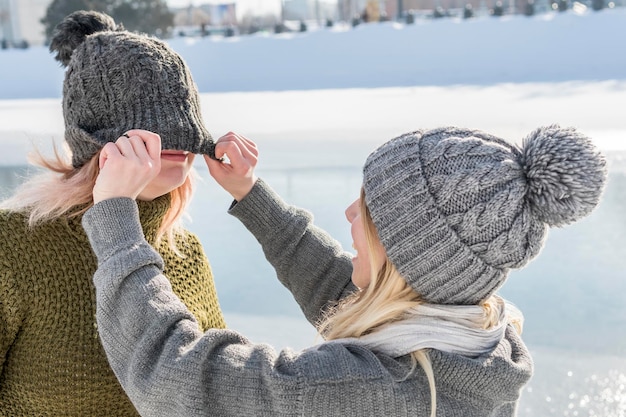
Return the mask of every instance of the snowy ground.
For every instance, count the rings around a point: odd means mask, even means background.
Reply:
[[[336,142],[361,143],[355,150],[365,157],[374,145],[406,131],[448,125],[453,125],[483,129],[513,141],[519,140],[537,126],[555,123],[576,127],[592,137],[604,149],[626,149],[626,118],[623,113],[626,102],[626,81],[609,80],[593,82],[570,81],[557,83],[527,83],[484,86],[411,87],[260,92],[202,93],[202,107],[207,125],[215,137],[232,130],[240,132],[259,142],[261,149],[283,144],[281,153],[295,153],[288,162],[281,155],[281,163],[297,164],[301,146],[307,147],[313,143]],[[43,99],[0,100],[0,165],[19,165],[24,163],[33,141],[46,150],[53,139],[62,143],[63,127],[60,98]],[[329,152],[328,158],[339,163],[342,156]],[[270,161],[280,156],[273,152],[264,152]]]
[[[489,85],[509,83],[612,80],[625,78],[626,57],[624,53],[626,8],[598,11],[541,14],[529,18],[522,16],[496,18],[419,20],[414,26],[392,23],[360,25],[355,29],[342,26],[299,34],[267,35],[263,34],[231,38],[174,39],[169,42],[187,61],[202,92],[307,90],[314,89],[468,85]],[[63,71],[44,47],[25,50],[0,51],[0,98],[29,98],[60,97]]]

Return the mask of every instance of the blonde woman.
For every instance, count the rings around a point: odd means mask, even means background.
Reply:
[[[160,173],[143,186],[137,195],[142,233],[163,259],[173,289],[193,315],[202,330],[225,327],[215,290],[211,269],[198,238],[182,228],[180,220],[192,196],[193,188],[191,173],[195,152],[210,152],[214,144],[201,119],[197,93],[187,67],[177,54],[160,41],[121,30],[110,17],[99,13],[77,12],[60,23],[50,48],[66,67],[63,95],[63,112],[65,120],[65,139],[71,153],[48,159],[39,156],[35,162],[45,168],[1,204],[0,215],[0,416],[138,416],[137,412],[120,386],[108,364],[97,334],[95,294],[92,278],[98,264],[81,225],[82,216],[93,204],[92,190],[98,181],[102,146],[114,140],[124,150],[144,128],[162,132],[164,149],[157,154],[161,168]],[[114,188],[133,179],[121,177],[118,184],[108,184]]]
[[[137,215],[136,194],[159,170],[159,135],[144,134],[133,138],[132,154],[124,143],[105,145],[106,161],[94,189],[94,204],[81,219],[99,261],[96,276],[98,329],[109,361],[124,389],[143,416],[451,416],[467,417],[514,416],[522,389],[532,375],[532,360],[521,338],[521,317],[518,311],[496,294],[511,268],[520,268],[540,252],[549,225],[562,226],[587,215],[599,201],[606,179],[605,160],[589,139],[576,131],[552,126],[535,130],[520,148],[480,131],[452,128],[412,132],[382,144],[365,162],[361,195],[346,211],[356,255],[350,258],[329,235],[314,226],[309,212],[287,205],[254,173],[258,152],[254,142],[232,133],[217,140],[216,157],[228,155],[228,163],[205,158],[212,176],[236,199],[230,210],[257,238],[282,283],[291,291],[309,321],[317,325],[325,342],[300,352],[287,349],[277,352],[268,345],[256,345],[232,330],[203,330],[172,291],[159,255],[145,242]],[[123,187],[110,187],[128,176],[136,180]]]

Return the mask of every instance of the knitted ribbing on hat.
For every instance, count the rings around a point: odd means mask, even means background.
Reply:
[[[510,268],[521,268],[540,252],[546,236],[548,225],[559,226],[570,223],[589,213],[597,204],[606,179],[605,160],[588,139],[574,130],[551,126],[538,129],[527,138],[522,149],[484,132],[458,128],[446,128],[408,133],[385,143],[368,157],[364,167],[364,183],[365,199],[380,238],[389,258],[409,284],[428,302],[446,304],[476,304],[492,295],[504,282]]]
[[[203,122],[197,89],[183,59],[163,42],[157,39],[123,30],[108,16],[102,13],[79,11],[68,16],[58,25],[49,50],[58,52],[56,58],[67,67],[63,87],[63,111],[65,122],[65,139],[72,152],[72,162],[75,168],[82,166],[108,142],[116,141],[124,132],[133,129],[142,129],[154,132],[161,136],[163,149],[173,149],[213,155],[214,143]]]

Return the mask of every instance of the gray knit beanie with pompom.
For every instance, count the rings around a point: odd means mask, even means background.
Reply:
[[[50,46],[50,51],[57,53],[56,57],[66,68],[63,90],[63,111],[65,122],[65,139],[72,152],[72,165],[77,168],[85,164],[108,142],[113,142],[130,129],[143,129],[160,134],[163,149],[182,150],[214,156],[214,143],[203,122],[197,88],[183,59],[163,42],[151,37],[126,31],[109,16],[100,12],[78,11],[67,16],[56,28]]]
[[[524,140],[521,148],[484,132],[453,127],[409,133],[388,141],[372,153],[365,162],[363,184],[366,202],[382,243],[390,260],[416,292],[428,302],[443,304],[477,304],[491,296],[504,283],[510,268],[521,268],[541,251],[549,226],[563,226],[578,220],[591,212],[598,203],[604,188],[607,172],[605,159],[590,139],[573,129],[553,125],[535,130]]]

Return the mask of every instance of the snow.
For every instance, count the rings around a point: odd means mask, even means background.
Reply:
[[[566,80],[592,81],[624,78],[626,55],[617,51],[623,51],[626,9],[614,9],[600,12],[544,14],[529,18],[523,16],[496,18],[419,20],[413,25],[392,23],[360,25],[354,29],[340,26],[332,30],[319,30],[302,34],[261,35],[230,38],[210,38],[200,39],[176,38],[168,42],[187,60],[201,92],[251,91],[449,85],[461,84],[480,85],[528,82],[558,82]],[[2,83],[0,98],[27,98],[60,97],[62,70],[43,47],[26,50],[8,50],[0,53],[0,79]]]
[[[484,129],[512,140],[518,140],[539,125],[555,123],[577,126],[606,149],[626,149],[621,138],[626,130],[626,118],[622,117],[626,87],[626,54],[621,53],[626,37],[626,8],[600,11],[572,12],[496,18],[418,20],[413,26],[393,22],[365,24],[354,28],[338,25],[331,29],[277,35],[267,34],[229,38],[176,38],[168,41],[188,62],[202,96],[203,114],[214,137],[233,129],[255,137],[288,137],[336,140],[338,136],[380,141],[409,130],[446,125],[456,125]],[[26,152],[34,145],[48,147],[51,139],[62,142],[63,124],[60,101],[63,70],[44,46],[25,50],[0,50],[0,142],[5,151],[0,156],[0,165],[24,164]]]
[[[570,81],[557,83],[502,84],[489,86],[407,87],[266,92],[205,93],[201,95],[203,114],[210,131],[216,137],[231,130],[243,133],[251,138],[266,141],[289,140],[300,142],[311,140],[322,142],[341,140],[358,141],[370,146],[407,131],[444,125],[455,125],[483,129],[511,140],[518,140],[540,125],[556,123],[566,126],[575,126],[594,139],[603,149],[626,149],[626,142],[622,139],[626,130],[626,121],[622,114],[625,101],[626,81],[609,80],[593,82]],[[26,162],[26,155],[34,144],[46,149],[53,138],[58,145],[63,141],[63,118],[59,99],[24,99],[20,100],[0,100],[0,141],[3,151],[0,155],[0,165],[19,165]]]

